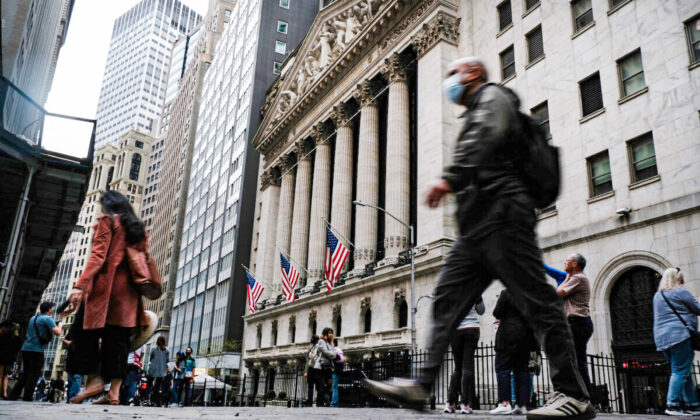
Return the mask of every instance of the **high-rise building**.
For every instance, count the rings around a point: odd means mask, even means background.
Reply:
[[[147,194],[144,198],[143,215],[151,233],[151,254],[155,260],[163,281],[164,295],[158,300],[147,303],[147,307],[159,315],[159,328],[147,345],[153,345],[158,336],[168,337],[172,308],[176,271],[170,267],[177,267],[179,254],[172,249],[179,249],[185,212],[190,169],[204,75],[213,58],[215,48],[224,28],[228,25],[235,2],[231,0],[211,0],[205,22],[192,33],[178,40],[174,45],[165,104],[161,118],[159,134],[166,145],[160,157],[163,167],[154,169],[161,175],[149,175],[151,181],[147,178],[147,193],[151,183],[159,183],[157,192]],[[158,209],[153,215],[149,209],[157,203]]]
[[[185,35],[201,22],[201,16],[178,0],[142,0],[115,21],[98,104],[97,119],[96,146],[99,147],[110,142],[116,142],[121,135],[132,128],[142,132],[151,132],[160,115],[166,92],[166,84],[172,44],[176,39]]]
[[[260,121],[259,109],[263,105],[267,89],[277,77],[281,64],[305,36],[318,11],[319,3],[295,1],[238,1],[233,9],[225,11],[232,23],[226,27],[216,47],[214,59],[204,77],[204,86],[199,111],[182,235],[177,262],[175,291],[169,345],[174,352],[190,345],[197,355],[239,350],[242,337],[242,318],[246,293],[244,265],[248,265],[254,212],[254,197],[257,181],[258,153],[248,147]]]

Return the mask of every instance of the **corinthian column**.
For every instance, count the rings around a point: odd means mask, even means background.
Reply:
[[[310,205],[311,191],[311,160],[305,156],[310,150],[305,139],[297,142],[295,149],[297,157],[297,167],[294,205],[293,209],[292,228],[290,255],[294,261],[289,261],[294,265],[300,264],[306,267],[308,252]],[[306,273],[302,267],[297,267],[301,277],[306,278]],[[300,281],[301,286],[305,285],[305,280]]]
[[[279,204],[277,217],[276,236],[275,244],[285,253],[289,253],[290,248],[295,182],[295,171],[292,167],[294,162],[293,156],[285,155],[280,158],[280,170],[282,174],[279,198]],[[270,264],[274,267],[273,278],[273,282],[275,293],[278,294],[282,292],[281,275],[281,264],[278,251],[276,250]]]
[[[361,111],[358,153],[357,188],[356,200],[373,205],[378,205],[378,143],[379,139],[378,120],[378,106],[376,102],[371,100],[378,91],[376,83],[366,80],[357,86],[356,97],[361,107]],[[357,206],[355,216],[355,251],[354,255],[355,271],[361,272],[367,264],[374,262],[376,255],[377,231],[377,210],[372,208]]]
[[[278,223],[280,188],[280,174],[278,168],[273,167],[263,172],[261,176],[261,207],[260,218],[258,228],[258,242],[256,258],[255,262],[256,266],[255,271],[256,276],[266,284],[273,285],[273,272],[274,266],[273,261],[275,253],[276,230]],[[275,294],[274,288],[268,288],[265,292],[266,297]]]
[[[331,223],[341,236],[337,238],[349,249],[352,249],[345,238],[350,238],[352,218],[353,164],[353,127],[349,120],[351,111],[347,105],[343,103],[335,107],[331,116],[337,128],[335,144],[335,154],[333,166],[333,180],[331,216]],[[347,260],[341,272],[346,272],[348,264]]]
[[[410,214],[410,163],[409,110],[409,90],[405,62],[399,54],[394,53],[390,58],[386,59],[382,72],[389,82],[387,136],[387,146],[385,210],[404,222],[409,224]],[[387,215],[385,215],[385,234],[384,238],[385,256],[388,262],[395,262],[398,258],[398,253],[408,248],[408,229]]]
[[[321,123],[314,126],[312,136],[316,146],[313,176],[313,187],[312,194],[308,260],[309,278],[308,285],[324,279],[324,264],[326,237],[324,219],[328,220],[330,204],[331,150],[330,143],[326,141],[331,132],[327,125]]]

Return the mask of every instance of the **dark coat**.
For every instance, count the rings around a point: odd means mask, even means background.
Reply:
[[[83,273],[74,287],[83,290],[84,319],[83,326],[85,330],[92,330],[102,328],[106,325],[125,327],[143,326],[148,325],[148,320],[145,315],[140,293],[133,285],[128,264],[125,258],[126,240],[126,232],[120,223],[118,214],[113,217],[105,215],[98,219],[98,223],[93,227],[94,231],[92,251]],[[134,246],[143,249],[147,248],[147,237],[142,242]]]
[[[533,351],[537,349],[537,346],[533,331],[529,326],[527,321],[515,305],[512,294],[506,290],[502,290],[493,312],[493,316],[500,321],[495,340],[495,351],[501,352]]]

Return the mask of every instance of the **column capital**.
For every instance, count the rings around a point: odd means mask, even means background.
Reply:
[[[358,84],[355,90],[354,96],[362,108],[363,107],[373,102],[370,101],[376,96],[376,94],[380,91],[381,87],[377,81],[371,80],[365,80]]]
[[[354,111],[351,106],[346,103],[341,103],[335,106],[334,106],[330,117],[334,122],[337,127],[343,125],[348,122]]]
[[[305,139],[301,139],[303,140],[299,140],[295,143],[294,148],[297,158],[298,162],[302,161],[309,152],[310,152],[311,148],[309,142]]]
[[[417,53],[418,57],[421,57],[440,41],[445,41],[456,46],[459,36],[459,26],[461,19],[441,11],[439,11],[430,21],[423,24],[421,30],[413,37],[412,42],[413,46]]]
[[[324,143],[329,136],[330,136],[332,132],[332,128],[327,124],[322,122],[315,124],[312,128],[311,137],[315,144],[315,145],[319,145]]]
[[[399,81],[406,81],[408,76],[408,61],[406,57],[394,52],[391,56],[385,59],[380,72],[385,76],[389,83],[393,83]]]
[[[280,186],[281,182],[280,170],[276,167],[271,167],[264,171],[261,175],[261,190],[265,190],[268,186]]]
[[[281,170],[285,172],[291,169],[293,166],[295,162],[295,158],[291,154],[287,154],[285,155],[281,155],[279,158],[279,166]]]

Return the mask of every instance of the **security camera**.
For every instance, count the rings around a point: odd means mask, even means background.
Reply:
[[[621,216],[628,216],[631,211],[631,209],[627,207],[623,207],[616,210],[616,213]]]

